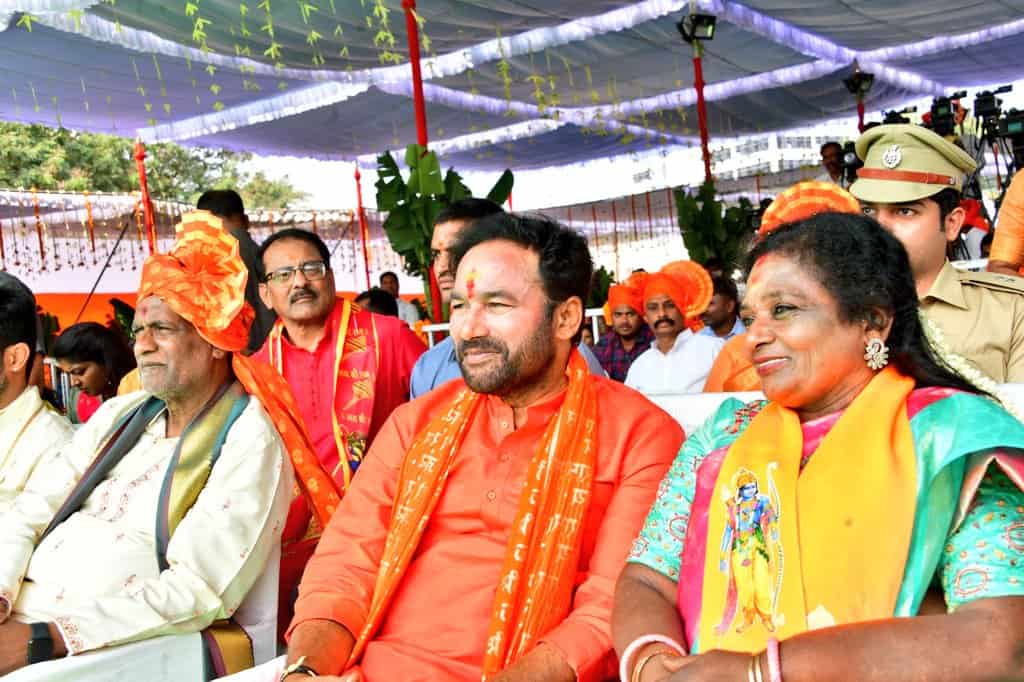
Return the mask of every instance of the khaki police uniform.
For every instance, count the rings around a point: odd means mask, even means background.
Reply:
[[[1024,383],[1024,279],[1004,275],[956,271],[947,261],[930,289],[920,302],[921,309],[941,329],[950,349],[970,361],[991,378],[1003,383]],[[857,142],[856,151],[865,164],[849,191],[861,201],[884,204],[911,202],[933,196],[947,187],[961,192],[965,174],[975,171],[975,161],[960,148],[929,130],[918,126],[901,124],[878,126],[864,133]]]

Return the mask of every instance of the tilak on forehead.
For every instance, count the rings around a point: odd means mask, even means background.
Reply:
[[[470,300],[475,296],[476,281],[478,277],[478,271],[474,268],[468,273],[466,283],[467,295]]]

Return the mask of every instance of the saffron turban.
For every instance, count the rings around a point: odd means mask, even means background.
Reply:
[[[184,214],[176,229],[176,242],[170,253],[150,255],[143,267],[138,301],[153,295],[158,296],[176,313],[193,325],[202,338],[212,345],[225,351],[238,352],[247,346],[249,329],[254,319],[254,312],[244,298],[248,271],[240,256],[238,241],[226,231],[218,217],[206,211],[198,211]]]
[[[158,296],[176,313],[193,325],[202,338],[215,347],[232,353],[231,364],[235,377],[247,392],[259,400],[281,437],[296,474],[296,482],[321,526],[325,526],[340,501],[341,494],[333,480],[321,467],[290,387],[281,375],[268,364],[245,356],[239,352],[246,347],[254,313],[244,297],[248,271],[240,256],[238,242],[225,230],[219,218],[205,210],[184,214],[176,230],[176,242],[170,253],[151,255],[144,264],[137,300],[141,301],[150,296]]]
[[[688,321],[694,319],[706,311],[713,295],[713,284],[709,273],[696,262],[687,260],[668,263],[659,272],[649,275],[644,282],[643,291],[643,302],[645,303],[655,296],[667,295]]]
[[[646,278],[646,273],[634,273],[624,282],[614,285],[609,288],[608,298],[604,310],[605,324],[612,325],[612,313],[620,306],[625,305],[633,309],[637,314],[642,316],[644,312],[643,291],[643,285]]]
[[[851,194],[834,183],[819,181],[806,181],[797,184],[780,193],[763,214],[758,234],[762,237],[782,225],[807,219],[820,213],[833,212],[857,214],[861,212],[860,202]]]

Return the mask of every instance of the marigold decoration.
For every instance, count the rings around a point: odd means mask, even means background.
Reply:
[[[807,219],[822,212],[833,212],[858,214],[862,211],[858,200],[851,194],[833,183],[820,181],[806,181],[794,185],[778,195],[763,215],[758,234],[764,236],[781,225]]]

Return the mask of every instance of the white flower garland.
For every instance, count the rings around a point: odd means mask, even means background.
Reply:
[[[971,362],[950,348],[942,331],[924,312],[919,310],[919,316],[926,335],[936,353],[948,367],[952,369],[976,387],[995,397],[1002,407],[1018,419],[1024,421],[1023,417],[1014,406],[1013,402],[1004,395],[999,384],[993,379],[979,369]]]

